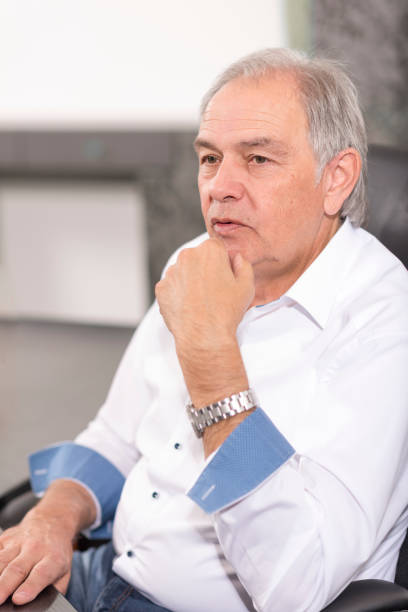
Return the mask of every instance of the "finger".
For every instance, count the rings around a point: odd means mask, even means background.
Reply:
[[[185,262],[190,260],[196,249],[192,248],[183,248],[179,253],[177,257],[176,263],[168,267],[167,272],[166,274],[171,273],[177,270],[179,266]]]
[[[20,551],[20,546],[14,544],[10,544],[6,545],[0,550],[0,577],[4,570],[9,564],[9,563],[19,555]]]
[[[203,245],[208,244],[218,245],[223,251],[227,251],[224,241],[220,236],[214,236],[209,238],[202,243]]]
[[[30,564],[20,556],[18,556],[6,566],[2,573],[0,580],[0,604],[2,604],[24,581],[28,575],[31,568]]]
[[[248,261],[244,259],[242,255],[238,251],[232,258],[231,264],[234,275],[237,280],[247,280],[247,282],[253,282],[253,278],[254,278],[252,265]]]
[[[233,260],[235,255],[229,252],[223,240],[219,237],[213,237],[202,244],[204,245],[207,243],[210,249],[215,256],[218,262],[224,264],[224,271],[226,272],[227,270],[233,272]]]
[[[64,595],[66,594],[68,587],[71,575],[71,571],[70,571],[64,575],[61,579],[54,583],[55,588]]]
[[[243,304],[247,309],[253,301],[255,294],[255,289],[254,274],[252,266],[248,261],[244,259],[240,253],[237,253],[234,257],[232,263],[233,274],[243,300]]]
[[[43,559],[35,565],[22,583],[16,589],[13,595],[12,600],[15,604],[20,605],[32,601],[44,588],[60,579],[62,572],[56,572],[56,564],[48,559]]]

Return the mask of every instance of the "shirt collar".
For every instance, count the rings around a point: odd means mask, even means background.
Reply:
[[[346,218],[342,225],[319,255],[290,288],[285,295],[296,303],[312,317],[320,327],[324,328],[327,323],[330,313],[340,286],[341,280],[348,266],[346,265],[355,250],[355,230],[348,219]]]

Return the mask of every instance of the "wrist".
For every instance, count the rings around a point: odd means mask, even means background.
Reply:
[[[246,389],[217,401],[210,404],[201,409],[197,409],[192,402],[188,403],[186,407],[187,413],[194,431],[197,437],[201,438],[206,430],[219,423],[222,423],[230,419],[247,412],[252,411],[256,408],[256,401],[254,393],[251,389]]]
[[[24,520],[38,520],[57,525],[62,530],[72,539],[81,531],[93,523],[96,516],[96,510],[93,499],[83,486],[78,483],[68,480],[61,479],[53,482],[48,488],[44,496],[34,508],[28,512]]]
[[[211,333],[204,333],[200,330],[197,334],[197,337],[194,337],[194,333],[185,334],[175,337],[176,350],[179,358],[199,362],[207,355],[217,359],[220,355],[235,351],[239,349],[235,333],[230,333],[224,330],[216,334],[213,329]]]
[[[237,341],[235,339],[199,350],[195,348],[184,348],[177,347],[177,353],[191,400],[196,408],[201,408],[207,405],[244,390],[248,388],[248,380]]]

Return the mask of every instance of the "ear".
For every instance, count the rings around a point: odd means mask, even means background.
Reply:
[[[324,170],[324,185],[325,189],[324,208],[325,213],[330,216],[338,214],[344,202],[351,193],[357,181],[361,171],[361,159],[357,150],[353,148],[348,148],[337,154],[326,166]]]

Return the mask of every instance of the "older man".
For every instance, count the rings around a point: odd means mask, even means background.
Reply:
[[[68,596],[79,610],[171,610],[175,612],[319,611],[353,579],[371,577],[393,580],[398,552],[407,526],[408,456],[408,376],[408,274],[402,264],[373,237],[358,227],[364,217],[365,131],[353,84],[334,62],[307,59],[289,50],[266,50],[244,58],[224,72],[204,100],[200,128],[195,144],[199,162],[199,191],[207,232],[174,255],[156,289],[157,300],[143,321],[124,356],[105,405],[76,442],[44,450],[32,458],[33,486],[45,496],[20,524],[0,538],[1,600],[11,592],[16,603],[27,601],[49,582],[65,590],[70,579],[71,541],[85,527],[105,534],[113,517],[113,544],[75,556]]]

